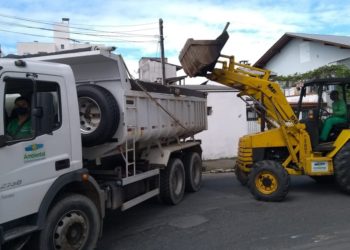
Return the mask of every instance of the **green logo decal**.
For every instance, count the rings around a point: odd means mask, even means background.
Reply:
[[[24,158],[24,162],[34,161],[35,160],[44,159],[45,157],[45,151],[44,144],[33,144],[26,147],[25,146]]]

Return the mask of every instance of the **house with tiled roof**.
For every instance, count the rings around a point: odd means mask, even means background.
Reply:
[[[297,73],[303,73],[320,67],[326,65],[341,63],[350,66],[350,36],[323,35],[296,33],[286,33],[260,57],[254,65],[256,67],[268,69],[278,75],[291,75]]]

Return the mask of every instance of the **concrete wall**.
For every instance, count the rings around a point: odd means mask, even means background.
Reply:
[[[143,59],[141,59],[139,63],[139,76],[140,80],[144,81],[155,82],[161,82],[162,76],[162,72],[161,63],[153,60]],[[169,64],[165,64],[165,74],[166,78],[176,77],[176,66],[174,65]]]
[[[212,115],[208,116],[208,130],[200,133],[195,136],[196,139],[202,139],[203,159],[211,159],[228,158],[237,156],[239,138],[247,133],[248,128],[248,124],[246,120],[246,106],[244,102],[236,96],[236,92],[208,92],[207,106],[212,108],[213,112]]]
[[[64,22],[60,23],[55,23],[57,24],[53,25],[54,35],[54,42],[56,47],[56,51],[67,49],[71,48],[70,47],[69,38],[70,38],[69,27],[69,23],[67,22]]]
[[[51,43],[28,42],[27,42],[20,42],[22,43],[17,43],[17,54],[19,55],[34,54],[42,52],[49,53],[51,53],[66,50],[76,49],[85,48],[93,46],[102,47],[105,45],[101,44],[69,44],[67,47],[67,44],[64,48],[66,49],[61,49],[59,44]]]
[[[19,42],[21,43],[17,43],[16,48],[17,46],[17,53],[18,55],[35,54],[41,52],[51,53],[56,51],[54,43],[49,43],[31,42]]]
[[[282,49],[282,50],[271,59],[266,66],[266,68],[280,75],[290,75],[296,73],[303,73],[342,59],[350,57],[350,50],[323,44],[325,43],[310,41],[305,41],[299,38],[294,38],[286,45]]]

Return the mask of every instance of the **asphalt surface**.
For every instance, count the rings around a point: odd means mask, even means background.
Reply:
[[[128,249],[163,249],[249,249],[259,250],[268,249],[276,250],[287,249],[299,250],[314,249],[350,249],[350,196],[340,192],[334,184],[322,185],[318,184],[308,177],[292,177],[291,189],[285,201],[274,203],[261,202],[254,200],[248,189],[237,182],[233,173],[205,173],[203,177],[203,186],[199,192],[187,194],[182,202],[176,206],[167,206],[152,200],[124,212],[109,212],[105,221],[103,238],[99,242],[97,250]]]

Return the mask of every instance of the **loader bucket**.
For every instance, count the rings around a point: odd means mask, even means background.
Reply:
[[[191,77],[202,76],[206,76],[208,71],[210,72],[213,70],[218,59],[221,51],[227,41],[229,37],[226,28],[221,35],[214,40],[195,40],[191,38],[187,40],[179,56],[180,62],[186,74]]]

